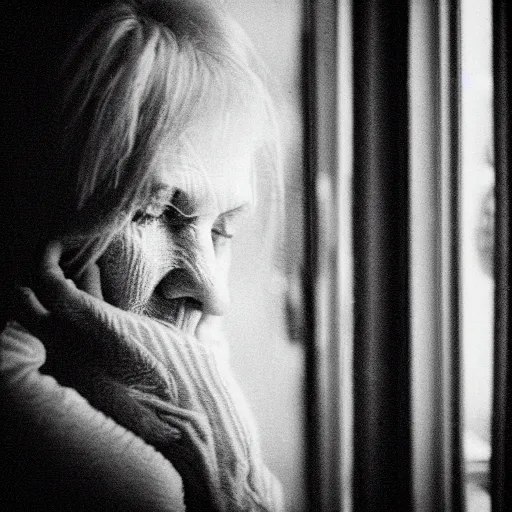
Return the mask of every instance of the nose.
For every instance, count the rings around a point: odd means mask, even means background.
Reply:
[[[196,233],[194,240],[190,240],[181,247],[180,253],[182,253],[178,266],[166,274],[159,286],[160,291],[167,300],[187,298],[199,303],[201,311],[207,314],[220,316],[226,313],[230,303],[229,289],[227,279],[228,263],[217,257],[209,229],[204,233]]]

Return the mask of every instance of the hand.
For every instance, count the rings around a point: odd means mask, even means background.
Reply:
[[[79,289],[72,280],[66,279],[59,263],[63,246],[58,241],[49,244],[45,251],[37,280],[37,295],[29,288],[19,288],[18,300],[13,312],[14,317],[42,341],[46,350],[46,363],[42,369],[56,378],[61,384],[75,388],[94,406],[103,411],[153,445],[181,437],[179,431],[160,419],[158,415],[159,400],[169,400],[173,386],[164,367],[140,342],[137,338],[126,333],[124,337],[119,335],[121,325],[126,324],[129,314],[103,302],[98,267],[94,264],[87,270],[78,283],[84,290]]]
[[[251,487],[258,479],[260,460],[254,454],[250,423],[240,413],[240,407],[217,367],[214,355],[192,337],[186,337],[171,326],[110,306],[101,300],[101,287],[97,268],[91,267],[79,283],[88,293],[66,279],[59,265],[62,247],[58,242],[48,246],[43,258],[36,295],[31,289],[22,289],[17,319],[42,340],[47,349],[48,369],[61,383],[75,388],[95,406],[154,446],[171,461],[183,478],[187,510],[259,510],[257,494]]]

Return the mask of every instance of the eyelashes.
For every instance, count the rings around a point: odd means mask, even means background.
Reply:
[[[165,220],[170,225],[176,227],[183,227],[191,225],[198,217],[186,215],[175,206],[171,204],[151,204],[143,209],[137,211],[132,218],[132,222],[133,222],[141,226],[147,225],[159,220]]]
[[[235,236],[234,235],[233,233],[229,233],[220,229],[216,228],[213,228],[211,231],[213,236],[219,237],[227,239],[231,239]]]
[[[235,225],[234,219],[228,216],[220,216],[214,224],[211,231],[213,240],[216,241],[229,240],[234,237],[235,233],[234,231]]]
[[[182,212],[175,206],[171,204],[160,205],[156,204],[152,204],[144,209],[138,210],[132,218],[132,222],[140,226],[148,226],[158,221],[162,222],[171,227],[178,230],[183,228],[192,226],[196,222],[198,217],[187,215]],[[213,241],[231,240],[234,236],[233,230],[229,229],[227,219],[219,218],[212,228],[211,232]]]

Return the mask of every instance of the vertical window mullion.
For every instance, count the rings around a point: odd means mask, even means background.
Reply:
[[[441,287],[439,227],[441,223],[441,212],[439,207],[440,187],[439,142],[440,137],[439,118],[439,10],[436,2],[412,2],[410,17],[411,26],[410,43],[410,154],[411,176],[410,196],[411,262],[411,307],[412,359],[411,363],[412,383],[413,487],[415,508],[434,511],[439,500],[439,490],[443,488],[443,477],[444,471],[442,433],[441,379],[442,357],[441,315],[442,306],[439,294]]]
[[[441,378],[442,436],[444,465],[443,469],[444,483],[444,502],[445,510],[452,511],[463,510],[464,504],[462,432],[461,409],[460,290],[460,140],[461,133],[460,128],[460,8],[458,0],[439,0],[440,100],[439,118],[440,126],[440,181],[441,237],[440,241],[441,289],[441,334],[442,373]]]
[[[306,0],[304,23],[304,51],[305,153],[305,208],[306,242],[304,278],[306,328],[306,406],[308,450],[307,455],[307,466],[309,509],[320,512],[340,509],[341,497],[341,388],[340,373],[341,357],[340,322],[339,229],[338,100],[337,70],[338,66],[338,2],[334,0]]]
[[[354,167],[353,185],[354,243],[354,311],[354,507],[355,511],[412,510],[411,478],[410,384],[409,267],[408,189],[409,185],[408,152],[408,33],[409,25],[407,2],[367,0],[353,3],[354,63]]]
[[[512,285],[510,275],[510,185],[509,172],[512,130],[510,109],[511,69],[511,61],[508,49],[511,42],[510,28],[511,14],[507,0],[493,0],[493,62],[494,84],[494,116],[495,138],[494,143],[496,183],[495,181],[496,200],[494,245],[495,249],[495,318],[494,379],[492,431],[491,480],[491,491],[492,511],[497,512],[505,512],[512,507],[512,482],[510,477],[512,470],[512,404],[511,361],[512,335],[510,325],[510,314]]]
[[[338,121],[340,174],[338,182],[339,186],[338,198],[340,217],[339,229],[340,251],[340,307],[341,331],[340,336],[342,357],[340,362],[341,372],[341,466],[342,512],[349,512],[353,511],[353,499],[354,417],[353,360],[354,351],[353,258],[353,244],[352,217],[353,203],[352,192],[353,170],[353,33],[352,1],[347,0],[340,3],[338,16],[339,30],[339,47],[338,51],[339,61],[338,77],[339,91],[339,117]]]
[[[459,51],[460,38],[458,1],[441,0],[437,2],[419,3],[411,2],[410,87],[411,238],[412,404],[413,446],[413,485],[415,506],[422,510],[438,510],[454,511],[463,509],[463,456],[461,440],[460,314],[459,229],[460,106]]]

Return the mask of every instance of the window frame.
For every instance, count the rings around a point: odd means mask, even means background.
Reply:
[[[304,14],[305,195],[306,253],[304,284],[306,327],[306,393],[308,452],[308,493],[310,510],[353,510],[464,509],[464,497],[461,428],[459,311],[460,292],[458,258],[460,151],[460,18],[458,1],[442,0],[428,3],[368,0],[360,1],[306,0]],[[345,242],[351,248],[353,262],[344,262],[340,249]],[[342,195],[350,175],[352,180],[349,197]],[[344,230],[342,214],[351,216],[350,226]],[[434,223],[429,226],[425,210],[435,213]],[[427,242],[417,235],[425,228],[428,232]],[[349,318],[342,312],[348,307]]]

